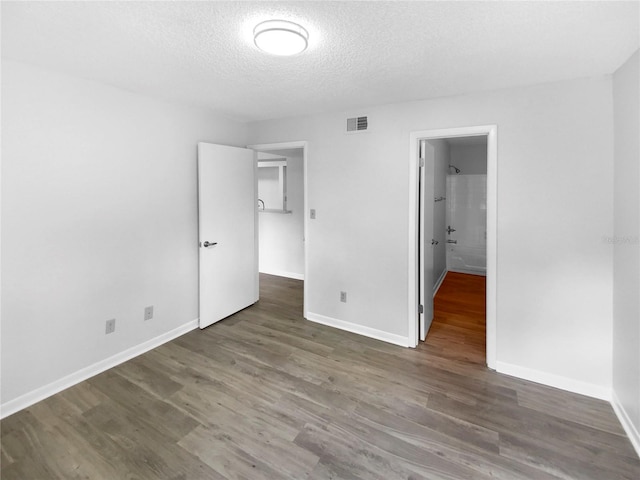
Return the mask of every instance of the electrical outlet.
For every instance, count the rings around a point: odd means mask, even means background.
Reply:
[[[314,209],[310,209],[310,219],[316,219],[316,210]]]
[[[115,319],[111,319],[106,321],[105,332],[107,334],[113,333],[115,330],[115,324],[116,320]]]
[[[149,320],[153,318],[153,306],[149,306],[145,308],[144,313],[144,321]]]
[[[340,294],[340,301],[344,303],[348,302],[347,301],[347,292],[343,291],[341,291]]]

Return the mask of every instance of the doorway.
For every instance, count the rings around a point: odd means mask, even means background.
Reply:
[[[428,326],[432,316],[432,296],[424,294],[425,270],[433,275],[433,247],[439,243],[435,238],[432,226],[435,204],[433,176],[434,149],[431,143],[426,149],[425,142],[447,139],[456,139],[481,136],[486,137],[487,159],[486,184],[486,360],[489,368],[495,369],[496,355],[496,304],[497,284],[496,280],[497,194],[497,127],[493,125],[412,132],[410,136],[410,170],[409,201],[409,331],[408,340],[409,346],[415,347]],[[426,194],[424,184],[428,186]]]
[[[487,162],[487,135],[452,137],[428,141],[435,149],[433,237],[435,244],[432,248],[434,277],[433,285],[425,285],[426,293],[433,297],[433,321],[425,341],[427,345],[436,346],[446,357],[486,366],[486,184]]]
[[[251,145],[247,147],[256,151],[257,163],[257,176],[259,197],[258,204],[258,226],[260,241],[259,272],[304,281],[303,295],[306,300],[307,247],[306,249],[307,231],[306,207],[307,203],[307,141]],[[303,300],[303,317],[307,316],[306,304]]]

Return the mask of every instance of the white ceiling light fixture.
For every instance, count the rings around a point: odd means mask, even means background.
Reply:
[[[307,31],[301,26],[292,22],[281,20],[269,20],[258,24],[254,29],[254,43],[260,50],[274,55],[285,56],[295,55],[301,53],[307,48],[309,35]]]

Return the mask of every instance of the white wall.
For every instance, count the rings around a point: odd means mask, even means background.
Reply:
[[[610,76],[362,109],[369,115],[370,133],[344,135],[346,112],[260,122],[249,125],[251,143],[308,140],[308,207],[317,209],[317,219],[308,221],[307,307],[316,319],[400,343],[408,338],[407,305],[409,135],[411,131],[474,125],[498,124],[498,240],[497,357],[500,370],[598,396],[608,397],[611,384],[612,292],[612,251],[601,239],[613,229],[612,101]],[[339,303],[339,290],[347,290],[349,303]]]
[[[639,93],[640,77],[640,50],[636,52],[613,76],[615,159],[614,188],[614,222],[613,237],[607,239],[614,253],[613,324],[613,378],[614,404],[629,435],[640,455],[640,252],[640,150],[638,137],[640,130],[640,97]]]
[[[450,163],[461,170],[460,175],[487,174],[487,147],[486,142],[481,145],[459,145],[453,144],[450,149]],[[454,173],[452,168],[449,173]]]
[[[434,238],[438,243],[433,246],[434,282],[434,289],[439,285],[439,281],[446,272],[446,209],[447,203],[445,199],[434,203],[434,226],[433,228]],[[434,148],[435,157],[434,166],[434,198],[446,197],[446,181],[448,169],[450,149],[448,143],[444,140],[437,139],[428,141]]]
[[[261,272],[301,279],[304,277],[304,189],[303,172],[304,166],[302,149],[292,149],[278,153],[287,156],[287,209],[293,213],[283,214],[264,212],[259,213],[259,241],[260,247],[259,260]]]
[[[2,97],[2,404],[15,406],[50,384],[61,385],[61,379],[184,326],[192,326],[198,316],[197,179],[196,156],[198,140],[246,146],[246,126],[202,110],[165,103],[99,84],[3,60]],[[116,317],[116,332],[105,336],[105,320]],[[143,322],[143,310],[146,305],[154,305],[154,319]]]

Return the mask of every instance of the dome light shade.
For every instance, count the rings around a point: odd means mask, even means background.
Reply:
[[[306,49],[308,44],[308,32],[301,26],[292,22],[281,20],[270,20],[258,24],[254,29],[254,43],[260,50],[274,55],[285,56],[294,55],[300,53]]]

